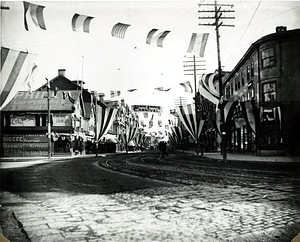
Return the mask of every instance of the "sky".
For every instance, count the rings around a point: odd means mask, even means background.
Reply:
[[[210,33],[203,58],[198,58],[206,63],[205,69],[198,73],[197,80],[201,74],[213,72],[218,68],[216,35],[214,26],[198,26],[199,23],[214,22],[205,20],[199,20],[198,16],[207,16],[197,12],[205,8],[197,4],[214,2],[202,0],[199,1],[77,1],[35,1],[31,3],[45,6],[44,15],[46,30],[38,29],[29,21],[29,31],[25,31],[23,19],[24,15],[23,2],[19,1],[1,1],[2,6],[8,6],[10,10],[1,10],[1,46],[17,50],[27,51],[31,53],[38,68],[35,74],[33,87],[37,88],[46,83],[45,78],[52,79],[56,77],[59,69],[66,69],[66,77],[71,80],[82,79],[85,83],[85,87],[90,91],[94,90],[105,94],[105,100],[117,100],[124,99],[127,104],[156,105],[164,106],[164,111],[175,107],[175,101],[180,97],[186,99],[188,103],[193,103],[192,98],[194,94],[185,92],[180,83],[188,81],[194,86],[194,78],[183,66],[184,60],[191,60],[191,54],[187,53],[188,46],[192,33]],[[224,24],[232,24],[236,27],[220,27],[220,51],[222,70],[231,71],[251,45],[261,37],[275,32],[276,26],[287,26],[288,30],[300,28],[300,1],[263,1],[217,1],[223,4],[232,4],[235,12],[226,16],[234,16],[235,20],[223,20]],[[71,19],[75,13],[91,16],[90,33],[78,32],[73,31],[71,27]],[[146,44],[146,37],[149,31],[153,28],[172,31],[164,38],[163,47],[159,47]],[[111,31],[113,26],[119,22],[130,25],[123,38],[111,37]],[[110,91],[121,91],[121,95],[113,99],[110,98]],[[167,92],[160,92],[153,89],[157,87],[172,88]],[[134,92],[128,92],[129,89],[138,89]],[[221,9],[231,9],[229,6]]]

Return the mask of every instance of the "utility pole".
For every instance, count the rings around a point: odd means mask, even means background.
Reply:
[[[197,60],[196,62],[196,58],[194,54],[193,57],[186,57],[189,58],[193,58],[193,61],[184,61],[184,63],[188,63],[189,64],[184,64],[183,67],[193,67],[193,69],[188,69],[183,71],[189,72],[187,71],[193,71],[193,73],[187,73],[183,75],[193,75],[194,77],[194,93],[195,107],[196,123],[196,127],[197,131],[195,139],[195,146],[196,146],[195,150],[197,155],[198,155],[200,146],[199,148],[198,131],[199,133],[198,126],[198,121],[200,118],[198,110],[198,104],[199,106],[198,100],[198,96],[200,96],[201,95],[197,95],[197,83],[196,85],[197,79],[197,72],[198,70],[203,71],[201,70],[206,70],[206,68],[202,68],[200,67],[206,66],[205,61],[206,60]],[[191,62],[194,64],[190,65]],[[197,69],[198,68],[200,69]]]
[[[233,8],[233,4],[217,4],[217,0],[215,0],[215,4],[205,4],[203,3],[199,4],[199,8],[201,6],[214,6],[214,10],[202,10],[197,12],[202,13],[206,13],[211,14],[213,13],[215,15],[203,16],[197,18],[200,19],[213,19],[216,21],[213,23],[200,23],[197,25],[210,26],[215,26],[217,44],[218,66],[218,78],[219,84],[220,102],[222,99],[223,94],[222,75],[221,63],[220,50],[220,42],[219,27],[223,26],[228,27],[234,27],[234,25],[228,24],[222,24],[224,23],[219,21],[222,19],[235,19],[235,17],[231,16],[222,16],[223,14],[236,12],[234,10],[230,9],[226,9],[222,10],[222,7],[228,7]],[[222,152],[223,160],[227,159],[226,147],[227,149],[226,130],[226,125],[224,115],[224,111],[225,110],[221,109],[221,118],[220,122],[221,122],[222,144]]]

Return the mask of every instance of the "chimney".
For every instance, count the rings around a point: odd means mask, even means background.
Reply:
[[[287,27],[285,26],[277,26],[276,29],[276,33],[281,32],[286,32],[287,31]]]
[[[64,76],[65,78],[66,69],[58,69],[58,75]]]

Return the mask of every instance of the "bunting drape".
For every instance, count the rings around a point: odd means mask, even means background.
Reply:
[[[97,140],[100,141],[107,133],[113,122],[115,118],[116,112],[117,114],[117,109],[113,108],[109,108],[97,107],[96,114],[96,118],[97,134]]]
[[[136,126],[128,126],[130,127],[126,127],[126,129],[124,133],[120,134],[121,138],[125,144],[125,145],[129,145],[127,144],[134,139],[137,133],[138,129],[138,127]]]
[[[28,84],[28,81],[30,81],[32,73],[35,69],[35,65],[32,60],[31,56],[26,52],[18,51],[3,47],[1,47],[1,68],[0,73],[1,77],[0,88],[0,110],[7,104],[8,104],[15,95],[21,89],[24,84]]]
[[[200,136],[205,120],[198,120],[198,123],[196,120],[196,116],[195,105],[193,104],[188,104],[190,105],[176,107],[176,110],[179,116],[180,120],[183,124],[184,126],[193,138],[196,142]]]
[[[254,103],[251,101],[244,101],[246,102],[241,102],[242,112],[244,116],[246,122],[253,132],[256,133],[256,124],[255,117],[253,111],[254,107]]]

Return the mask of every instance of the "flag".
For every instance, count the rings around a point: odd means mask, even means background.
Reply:
[[[139,90],[137,89],[130,89],[126,91],[130,92],[133,92]]]
[[[112,99],[113,98],[117,96],[120,96],[121,95],[121,91],[110,91],[110,95]]]
[[[0,110],[11,101],[11,100],[15,95],[26,83],[30,78],[30,72],[32,72],[33,67],[33,63],[31,57],[27,52],[18,51],[3,47],[1,47],[1,68],[0,72],[1,76],[0,89]]]
[[[165,31],[161,32],[155,36],[154,37],[155,33],[159,30],[157,29],[152,29],[148,34],[146,40],[146,44],[154,44],[158,46],[159,47],[163,47],[163,42],[165,38],[171,31]]]
[[[29,74],[28,75],[25,80],[25,84],[26,82],[30,93],[32,93],[32,86],[33,78],[33,74],[37,68],[37,66],[34,62],[32,69],[31,69]]]
[[[156,87],[158,88],[153,88],[158,91],[162,91],[166,92],[170,90],[172,88],[165,89],[162,87]]]
[[[179,84],[182,85],[185,91],[185,92],[189,92],[192,93],[193,91],[192,87],[189,81],[182,83]]]
[[[128,24],[118,23],[112,28],[111,35],[114,37],[120,38],[124,38],[125,36],[126,31],[130,25]]]
[[[200,56],[200,57],[204,57],[204,53],[206,45],[208,39],[209,33],[203,33],[205,34],[199,33],[193,33],[191,38],[187,52],[196,54]]]
[[[34,4],[27,2],[24,1],[23,3],[24,9],[24,25],[26,30],[29,31],[27,19],[29,16],[27,15],[30,15],[31,19],[35,26],[40,28],[44,30],[46,30],[46,28],[43,16],[43,11],[45,7],[43,6]]]
[[[82,29],[83,31],[84,32],[89,33],[89,31],[90,23],[93,18],[94,17],[79,14],[75,13],[73,17],[71,22],[73,31],[77,31]]]

